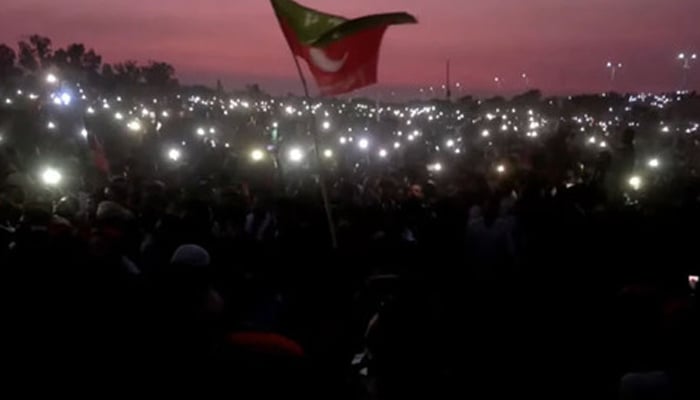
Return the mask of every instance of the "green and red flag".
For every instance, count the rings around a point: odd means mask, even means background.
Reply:
[[[293,55],[305,60],[318,85],[322,95],[333,95],[345,93],[377,82],[377,70],[380,46],[384,34],[389,25],[416,23],[416,19],[408,13],[396,13],[378,14],[352,19],[320,12],[303,6],[291,0],[271,0],[274,9]]]

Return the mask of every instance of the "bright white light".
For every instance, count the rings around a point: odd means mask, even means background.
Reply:
[[[127,128],[132,131],[140,131],[142,127],[140,121],[136,120],[132,120],[127,124]]]
[[[660,164],[658,158],[653,158],[648,161],[648,166],[651,168],[658,168]]]
[[[323,153],[324,157],[327,158],[332,158],[333,156],[333,151],[330,149],[325,149]]]
[[[378,153],[379,157],[384,158],[387,156],[387,151],[384,149],[380,149],[380,151]]]
[[[72,100],[72,98],[70,95],[70,94],[64,92],[60,95],[60,99],[64,106],[65,105],[69,105]]]
[[[505,173],[506,169],[504,165],[503,164],[499,164],[496,169],[499,174],[501,174]]]
[[[50,73],[46,76],[46,82],[50,84],[54,84],[58,82],[58,79],[54,74]]]
[[[57,185],[61,182],[62,178],[61,173],[57,170],[48,166],[41,174],[41,178],[44,184],[51,186]]]
[[[428,167],[427,167],[429,171],[438,172],[442,171],[443,167],[442,166],[439,162],[436,162],[436,163],[428,165]]]
[[[632,188],[635,191],[640,189],[642,185],[642,179],[638,176],[635,175],[635,176],[630,177],[628,183]]]
[[[83,138],[87,138],[88,132],[85,128],[83,128],[80,133]]]
[[[51,129],[55,129],[56,127],[55,123],[51,122],[50,120],[47,125],[47,128],[53,130]]]
[[[120,112],[116,112],[118,113],[115,113],[115,119],[120,120],[124,119],[123,118],[123,116]]]
[[[89,114],[94,114],[95,112],[95,111],[92,107],[88,107],[86,111]]]
[[[483,130],[481,134],[483,138],[484,137],[488,137],[490,134],[491,133],[487,130]]]
[[[393,147],[394,145],[394,149],[396,149],[400,148],[401,144],[398,142],[394,142]]]
[[[454,140],[450,139],[446,141],[446,147],[450,148],[454,146]]]
[[[603,142],[600,142],[599,146],[602,148],[606,148],[607,147],[607,143],[605,141],[601,141]]]
[[[324,121],[322,125],[323,129],[325,130],[329,130],[331,126],[330,122],[328,121]]]
[[[176,149],[177,148],[173,148],[169,150],[168,154],[168,158],[173,161],[177,161],[181,158],[181,154],[180,150]]]
[[[161,115],[163,116],[161,117],[167,118],[169,117],[169,113],[167,111],[163,111]]]
[[[291,149],[290,148],[288,155],[289,160],[296,163],[302,161],[303,157],[303,153],[300,148],[295,147]]]
[[[340,144],[342,145],[346,144],[347,140],[344,136],[341,136],[339,140]]]
[[[264,153],[262,150],[258,149],[255,149],[251,151],[250,156],[251,160],[255,162],[261,161],[264,157]]]
[[[508,126],[505,124],[504,123],[501,127],[502,132],[503,131],[507,131],[508,130]]]
[[[292,115],[290,114],[294,114],[295,110],[292,106],[287,106],[285,109],[286,113]]]
[[[540,126],[541,125],[537,122],[531,122],[529,126],[529,127],[531,130],[538,129]]]
[[[408,141],[412,141],[414,140],[414,136],[412,134],[407,136]]]
[[[230,145],[227,141],[224,146],[225,148],[229,148],[230,146]]]
[[[368,148],[369,146],[369,141],[365,138],[359,140],[358,145],[359,148],[364,150]]]
[[[594,144],[596,143],[596,138],[592,136],[592,138],[591,136],[588,140],[589,143]]]
[[[671,129],[667,126],[665,126],[660,130],[664,133],[668,133],[670,130]]]
[[[216,128],[213,127],[209,128],[209,133],[213,133],[211,134],[215,133],[215,129]]]
[[[197,128],[196,133],[200,136],[204,136],[205,134],[205,130],[202,128]]]

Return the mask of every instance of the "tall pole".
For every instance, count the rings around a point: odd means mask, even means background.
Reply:
[[[521,76],[522,80],[523,79],[525,86],[525,90],[529,90],[530,88],[530,84],[529,75],[528,77],[527,73],[522,73]]]
[[[325,175],[323,171],[321,155],[319,149],[320,148],[319,143],[315,116],[312,112],[310,119],[310,128],[312,135],[314,146],[314,150],[316,161],[317,172],[319,177],[319,184],[323,203],[326,216],[333,249],[337,249],[338,245],[336,231],[329,200],[327,188],[325,182]],[[296,55],[292,51],[292,55],[303,87],[306,100],[310,102],[310,97],[307,83]]]
[[[447,101],[450,101],[451,97],[450,78],[450,60],[448,59],[446,63],[446,97]]]
[[[610,69],[610,85],[611,89],[609,90],[613,91],[615,82],[616,74],[617,76],[617,71],[623,67],[623,64],[620,62],[616,62],[608,61],[606,64],[606,68]]]
[[[697,54],[693,53],[692,54],[680,53],[677,58],[682,62],[682,87],[681,85],[682,90],[687,90],[690,68],[691,70],[691,63],[698,59]]]
[[[496,76],[495,78],[494,76],[494,82],[496,86],[496,90],[500,92],[500,91],[502,87],[502,81],[500,77]]]

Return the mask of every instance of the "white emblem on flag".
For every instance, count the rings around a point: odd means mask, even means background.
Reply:
[[[324,50],[317,48],[310,48],[309,51],[310,58],[312,62],[316,67],[325,72],[329,73],[333,73],[337,72],[342,69],[346,62],[349,54],[346,52],[340,60],[336,60],[330,59],[327,55]]]

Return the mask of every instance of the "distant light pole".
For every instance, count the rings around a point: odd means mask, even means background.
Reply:
[[[528,89],[530,88],[530,82],[528,74],[523,72],[521,75],[521,79],[522,78],[525,85],[525,88]]]
[[[682,88],[685,89],[687,88],[688,80],[688,76],[693,63],[696,61],[698,57],[696,53],[688,54],[684,53],[680,53],[676,58],[682,62],[683,79],[682,84]]]
[[[606,64],[606,68],[610,70],[610,79],[611,83],[614,82],[617,74],[617,71],[623,67],[623,64],[620,62],[616,62],[608,61]]]
[[[502,88],[502,80],[500,77],[496,76],[493,80],[495,84],[497,90],[503,89]]]

